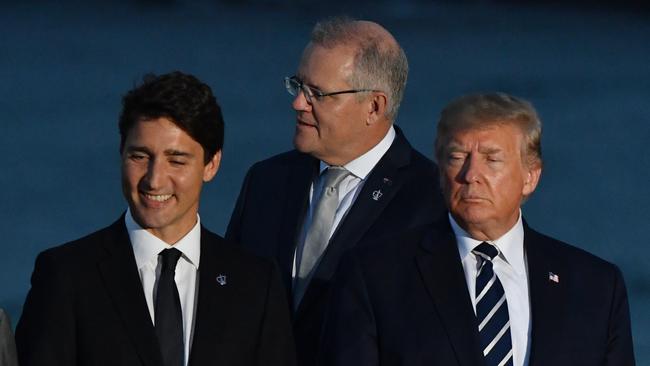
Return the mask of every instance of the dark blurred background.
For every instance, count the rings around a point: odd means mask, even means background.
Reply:
[[[545,168],[539,189],[523,209],[532,227],[590,251],[619,265],[627,281],[638,365],[650,365],[650,245],[647,234],[650,223],[650,153],[645,145],[650,138],[650,6],[640,2],[626,2],[404,1],[307,1],[303,0],[195,1],[17,1],[0,3],[0,174],[1,200],[0,305],[18,322],[36,254],[44,249],[79,237],[113,222],[126,207],[120,189],[117,121],[121,96],[148,72],[162,73],[177,69],[194,74],[212,86],[223,108],[226,124],[226,141],[222,167],[216,180],[205,188],[201,215],[204,225],[223,234],[245,172],[251,163],[290,148],[294,117],[281,78],[293,74],[313,23],[325,16],[343,14],[377,21],[391,31],[406,51],[412,69],[398,122],[414,146],[430,157],[438,113],[446,103],[464,93],[501,90],[533,101],[543,119]]]

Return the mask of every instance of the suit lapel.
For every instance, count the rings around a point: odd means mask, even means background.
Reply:
[[[124,326],[144,365],[155,366],[162,364],[159,347],[147,305],[130,241],[124,223],[124,215],[112,225],[109,237],[105,240],[104,245],[109,254],[106,259],[99,263],[99,268],[109,296],[122,320]]]
[[[397,173],[400,168],[408,164],[410,160],[410,146],[399,129],[395,126],[397,133],[394,142],[369,175],[353,204],[333,235],[311,281],[327,282],[333,275],[337,267],[341,255],[360,241],[377,218],[388,205],[402,184],[400,177]],[[313,301],[318,301],[317,295],[309,285],[299,307],[298,314]]]
[[[561,348],[554,339],[562,339],[555,335],[562,331],[564,320],[562,316],[566,313],[563,308],[568,297],[568,289],[563,280],[563,274],[567,273],[565,263],[554,255],[544,243],[544,237],[530,228],[524,222],[524,244],[527,258],[531,319],[531,341],[529,362],[530,366],[547,365],[546,355],[553,355],[554,350]],[[551,279],[551,275],[557,275],[557,282]]]
[[[416,260],[423,282],[447,333],[450,341],[460,365],[464,366],[483,365],[484,361],[480,349],[478,337],[478,327],[467,287],[462,265],[453,233],[446,222],[442,235],[431,233],[425,237],[421,244],[421,249],[416,256]]]
[[[318,175],[318,160],[306,154],[300,154],[298,163],[292,169],[284,186],[277,191],[286,193],[285,207],[281,210],[277,212],[283,212],[283,217],[282,226],[280,232],[280,243],[277,258],[285,288],[292,289],[292,274],[294,253],[299,235],[302,228],[303,221],[309,202],[309,195],[313,179]],[[287,291],[288,295],[291,291]]]
[[[219,243],[214,235],[208,232],[202,227],[201,232],[201,254],[199,272],[198,292],[192,344],[190,351],[189,366],[196,366],[211,360],[215,353],[213,348],[224,341],[219,336],[226,336],[229,322],[228,317],[232,313],[228,306],[233,306],[229,300],[235,287],[225,285],[221,286],[217,280],[217,276],[225,276],[223,283],[228,284],[228,275],[232,273],[231,266],[223,255],[218,255]]]

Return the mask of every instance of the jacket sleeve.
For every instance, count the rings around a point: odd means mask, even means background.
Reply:
[[[610,312],[609,327],[609,332],[605,365],[610,366],[634,366],[635,362],[633,348],[628,300],[623,277],[619,269],[615,268],[612,304]]]
[[[72,366],[76,365],[75,348],[75,319],[73,306],[74,298],[70,276],[66,272],[66,268],[58,263],[52,251],[47,251],[42,253],[37,257],[34,271],[31,280],[31,288],[27,296],[23,309],[22,315],[16,329],[16,341],[19,364],[23,366]]]
[[[277,266],[274,262],[271,267],[268,285],[265,312],[261,329],[258,353],[258,366],[296,366],[296,361],[295,345],[292,331],[292,327],[286,295],[281,282]]]
[[[336,273],[333,288],[332,300],[326,316],[319,355],[320,366],[379,366],[379,355],[377,339],[377,330],[371,302],[365,283],[362,269],[352,251],[343,257]]]

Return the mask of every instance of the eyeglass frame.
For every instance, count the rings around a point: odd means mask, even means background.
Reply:
[[[326,93],[314,87],[308,85],[294,75],[294,76],[284,78],[285,87],[288,93],[295,97],[299,95],[292,93],[293,87],[291,86],[292,82],[296,82],[298,86],[298,89],[302,91],[305,96],[305,98],[310,105],[313,104],[312,97],[315,97],[316,101],[320,101],[324,97],[337,95],[341,94],[345,94],[365,92],[384,92],[380,90],[370,89],[352,89],[332,92]]]

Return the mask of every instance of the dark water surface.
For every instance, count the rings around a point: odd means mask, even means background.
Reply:
[[[226,143],[222,166],[217,179],[203,190],[202,222],[217,233],[224,231],[246,169],[254,162],[290,148],[293,123],[290,100],[282,85],[282,77],[293,74],[312,25],[321,16],[343,12],[378,21],[392,31],[409,56],[411,74],[398,122],[414,145],[429,157],[439,110],[454,97],[470,92],[500,90],[529,99],[536,105],[545,124],[543,144],[545,167],[539,189],[524,208],[525,216],[534,228],[583,248],[620,265],[628,285],[638,365],[650,365],[650,242],[647,234],[650,223],[650,155],[646,146],[650,138],[650,13],[546,6],[515,6],[482,2],[471,5],[433,4],[413,1],[396,5],[387,2],[359,5],[306,5],[303,1],[263,2],[224,5],[207,1],[167,2],[104,1],[90,5],[85,2],[0,4],[0,81],[1,203],[0,306],[8,310],[15,323],[21,312],[36,254],[44,249],[79,237],[113,222],[126,207],[120,191],[117,121],[121,95],[147,72],[160,73],[178,69],[194,74],[212,86],[223,108],[226,124]]]

